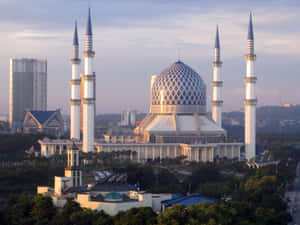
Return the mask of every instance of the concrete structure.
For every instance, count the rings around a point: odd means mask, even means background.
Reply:
[[[140,162],[157,159],[174,158],[180,156],[186,156],[186,160],[207,162],[225,158],[230,159],[249,160],[255,156],[256,118],[255,114],[256,104],[255,88],[256,78],[254,74],[254,62],[256,58],[254,51],[254,42],[252,20],[252,15],[250,14],[248,37],[247,72],[245,79],[246,86],[245,107],[245,142],[246,148],[244,152],[243,143],[227,143],[227,133],[222,127],[222,107],[221,92],[222,82],[220,72],[221,67],[219,29],[216,33],[213,83],[213,121],[208,117],[206,109],[206,86],[202,78],[191,67],[180,61],[174,63],[157,75],[151,76],[151,100],[149,113],[134,130],[134,133],[105,134],[103,142],[94,142],[95,90],[95,74],[92,67],[94,53],[92,43],[91,18],[89,12],[85,52],[85,73],[81,75],[84,98],[82,99],[84,124],[83,140],[81,150],[87,152],[97,151],[112,152],[130,152],[131,159]],[[63,153],[69,144],[69,140],[53,140],[49,141],[40,141],[43,155],[48,157],[56,152]],[[131,119],[127,112],[124,121],[128,124],[136,119]],[[78,147],[82,143],[78,141]]]
[[[234,159],[241,160],[241,150],[244,143],[216,143],[198,144],[166,143],[159,144],[157,143],[95,143],[95,148],[97,152],[130,152],[129,156],[132,161],[139,162],[146,162],[150,160],[154,160],[159,159],[161,160],[169,158],[169,159],[174,158],[181,156],[185,156],[187,161],[204,162],[212,162],[219,159]],[[49,157],[55,154],[64,154],[68,148],[72,145],[72,142],[68,140],[54,140],[47,139],[38,141],[41,146],[41,156]],[[78,142],[78,146],[80,149],[80,142]]]
[[[22,128],[24,118],[26,109],[33,110],[47,110],[47,61],[45,60],[29,59],[25,58],[19,59],[14,58],[10,58],[10,80],[9,103],[9,121],[11,128],[15,129]]]
[[[40,186],[36,189],[38,194],[51,196],[55,206],[60,208],[64,206],[68,198],[72,198],[79,203],[81,207],[99,211],[103,210],[106,213],[112,216],[116,215],[119,211],[126,211],[135,207],[151,207],[155,212],[160,213],[162,209],[162,201],[168,200],[172,199],[173,195],[169,193],[157,194],[148,193],[143,191],[137,191],[133,185],[123,184],[90,184],[78,187],[70,187],[70,180],[65,177],[61,178],[55,177],[55,188]]]
[[[138,191],[136,186],[127,184],[115,183],[97,183],[82,185],[82,173],[80,169],[79,150],[75,143],[73,143],[68,148],[67,152],[68,156],[67,168],[65,170],[65,177],[59,177],[55,176],[54,188],[42,186],[38,186],[37,191],[38,194],[47,195],[51,197],[55,206],[60,208],[64,206],[68,198],[72,198],[79,203],[81,207],[99,211],[103,210],[110,215],[115,215],[120,211],[125,211],[135,207],[151,207],[154,211],[159,212],[161,211],[161,202],[172,198],[172,194],[154,194]]]
[[[80,88],[80,98],[81,102],[80,111],[80,129],[82,133],[83,131],[83,123],[84,125],[83,120],[84,122],[83,118],[84,118],[83,114],[84,110],[83,111],[84,105],[82,104],[84,101],[84,84],[83,80],[84,78],[84,74],[83,72],[80,76],[81,81]],[[95,104],[95,112],[94,117],[96,117],[96,101]],[[94,87],[96,87],[96,77],[95,78],[94,83]],[[94,96],[96,96],[96,88],[94,90]]]
[[[74,142],[81,150],[81,145],[82,145],[81,141],[76,140],[70,140],[60,139],[52,140],[48,138],[44,138],[43,140],[39,140],[38,143],[40,144],[41,148],[41,156],[48,157],[49,157],[55,154],[67,154],[67,149],[71,147],[73,144]]]
[[[52,111],[38,111],[28,110],[25,115],[23,126],[23,132],[26,133],[43,133],[51,135],[56,137],[59,138],[64,134],[64,122],[61,114],[59,108],[58,110]]]
[[[82,150],[85,152],[90,152],[94,151],[94,147],[95,125],[95,74],[93,71],[93,60],[95,53],[93,50],[93,44],[92,31],[91,18],[90,9],[89,9],[87,26],[86,35],[86,39],[84,55],[85,71],[83,76],[82,74],[82,82],[84,82],[84,98],[82,103],[83,105],[83,141]]]
[[[245,107],[245,145],[246,159],[249,160],[256,156],[256,109],[257,99],[255,93],[255,86],[257,78],[254,73],[254,61],[256,60],[256,56],[254,52],[254,38],[252,20],[252,14],[250,13],[248,33],[248,53],[246,56],[247,71],[245,79],[245,99],[244,103]]]
[[[65,170],[65,177],[70,177],[71,179],[72,187],[77,187],[82,185],[82,172],[80,168],[79,149],[78,147],[74,142],[71,147],[68,148],[67,153],[68,162],[67,167]]]
[[[221,69],[222,63],[220,59],[220,49],[219,32],[218,27],[217,25],[215,44],[214,54],[213,71],[213,80],[212,85],[213,89],[212,102],[212,118],[216,124],[220,127],[222,127],[222,108],[223,102],[221,96],[221,89],[223,85],[223,83],[221,79]]]
[[[79,58],[79,46],[78,39],[77,26],[77,22],[75,22],[75,28],[73,42],[73,58],[71,59],[72,69],[72,78],[70,82],[71,84],[71,89],[70,110],[70,138],[80,140],[80,107],[81,103],[80,96],[80,82],[81,84],[79,66],[81,61]]]

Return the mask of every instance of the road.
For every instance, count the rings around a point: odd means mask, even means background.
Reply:
[[[286,195],[285,195],[290,201],[288,202],[289,210],[293,218],[293,222],[289,224],[292,225],[300,225],[300,161],[297,165],[296,173],[296,177],[294,181],[293,187],[293,191],[286,192]]]

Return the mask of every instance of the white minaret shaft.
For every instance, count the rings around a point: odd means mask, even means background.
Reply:
[[[72,78],[70,82],[71,82],[71,90],[70,111],[70,138],[80,140],[80,106],[81,102],[80,97],[80,81],[81,83],[80,77],[79,66],[81,61],[79,58],[79,48],[78,39],[77,26],[77,22],[75,22],[75,26],[73,42],[73,58],[71,59],[72,69]]]
[[[85,70],[82,76],[82,81],[84,82],[83,107],[83,141],[82,150],[85,152],[90,152],[94,151],[94,139],[95,133],[94,135],[95,127],[95,74],[93,71],[93,60],[95,53],[93,50],[92,27],[91,22],[91,14],[89,9],[87,26],[86,35],[85,47],[84,56]]]
[[[212,118],[219,127],[222,127],[222,108],[223,102],[221,98],[221,90],[223,83],[221,80],[221,71],[222,63],[220,60],[220,49],[219,32],[218,27],[217,25],[215,44],[214,52],[213,71],[213,80],[212,85],[213,89],[212,102]]]
[[[254,53],[254,40],[252,20],[252,14],[250,13],[249,25],[248,32],[248,53],[246,56],[247,71],[245,79],[245,84],[246,88],[245,93],[245,99],[244,103],[245,107],[245,143],[246,159],[249,160],[254,157],[255,157],[256,153],[256,107],[257,101],[255,93],[255,86],[257,78],[254,73],[254,61],[256,60],[256,56]]]

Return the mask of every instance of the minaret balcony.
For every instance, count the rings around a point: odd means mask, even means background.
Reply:
[[[251,61],[255,61],[256,59],[256,55],[254,54],[249,54],[245,55],[246,60],[249,61],[247,60]]]
[[[213,81],[212,84],[213,87],[222,87],[223,85],[223,81]]]
[[[69,61],[71,61],[71,64],[80,64],[81,60],[78,58],[73,58]]]
[[[81,81],[80,79],[74,79],[70,80],[71,85],[80,85]]]
[[[254,83],[255,84],[257,80],[257,77],[245,77],[244,79],[245,83]]]
[[[247,106],[256,106],[257,104],[257,99],[256,98],[254,99],[246,99],[244,100],[244,104]]]
[[[71,99],[70,101],[70,105],[81,105],[81,100],[79,99]]]
[[[213,106],[222,106],[223,104],[223,100],[215,100],[211,102]]]
[[[95,98],[83,98],[83,104],[95,104]]]
[[[86,74],[82,73],[84,74],[81,74],[81,79],[84,81],[88,81],[95,80],[96,79],[96,75],[94,71],[93,74],[90,75]]]
[[[221,67],[223,63],[222,61],[214,61],[213,63],[213,67]]]
[[[91,50],[86,50],[88,51],[84,51],[83,54],[85,58],[94,57],[95,56],[95,52]]]

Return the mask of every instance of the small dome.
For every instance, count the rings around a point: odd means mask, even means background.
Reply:
[[[105,200],[121,200],[122,199],[122,195],[120,193],[116,192],[109,192],[111,193],[107,193],[105,196]]]
[[[160,75],[156,77],[154,82],[152,86],[151,95],[151,112],[154,113],[206,113],[206,86],[204,82],[200,76],[191,68],[182,62],[181,61],[177,61],[169,67],[163,71],[162,71]]]

